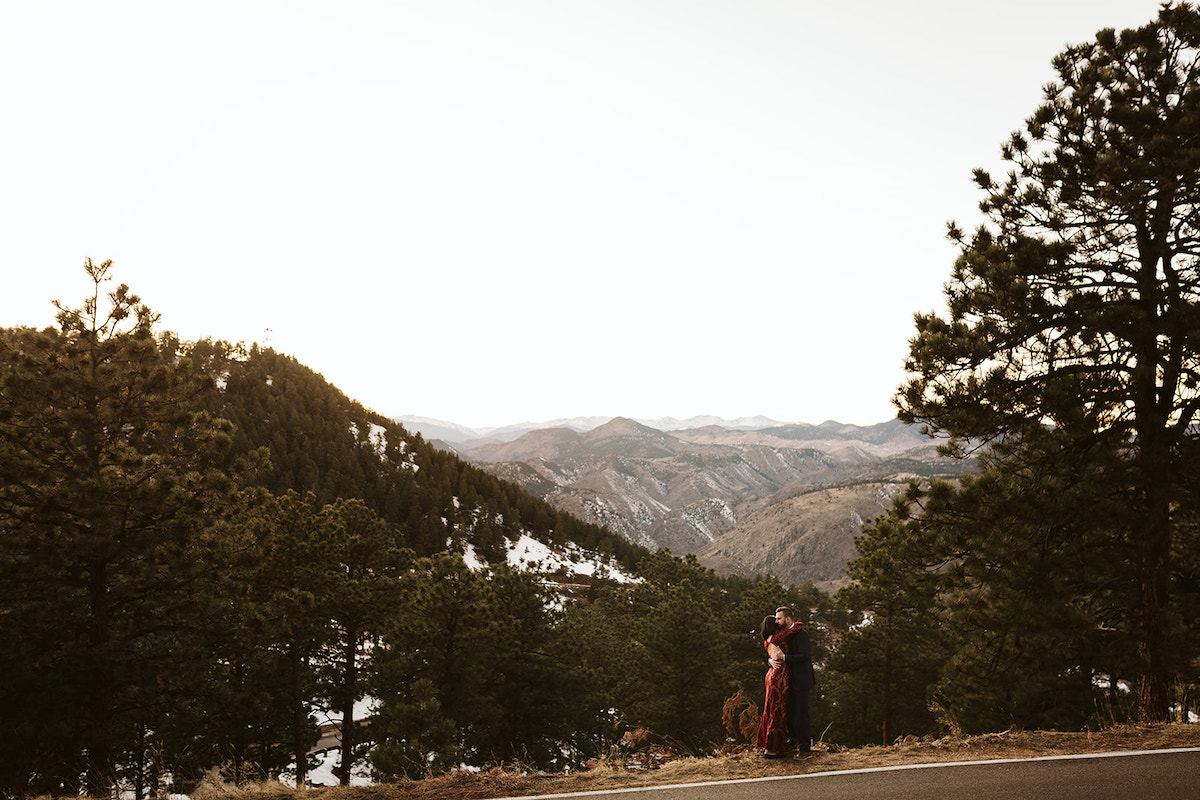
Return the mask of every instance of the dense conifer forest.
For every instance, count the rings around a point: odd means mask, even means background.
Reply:
[[[664,742],[700,751],[729,737],[722,707],[762,682],[761,646],[751,634],[763,615],[784,601],[808,610],[813,624],[844,630],[851,620],[822,593],[767,581],[722,580],[690,559],[650,552],[563,513],[443,451],[348,398],[297,360],[268,349],[212,341],[184,342],[156,328],[157,316],[125,286],[112,287],[111,264],[86,263],[93,290],[80,307],[61,307],[56,327],[0,329],[0,634],[8,644],[0,658],[6,677],[0,719],[10,738],[0,753],[0,792],[6,795],[105,793],[117,786],[140,797],[186,788],[214,768],[236,782],[282,775],[304,783],[324,716],[343,719],[339,778],[420,776],[457,766],[519,762],[554,770],[619,750],[627,740]],[[523,536],[585,553],[635,581],[575,577],[570,600],[561,594],[563,577],[506,564],[508,545]],[[463,556],[467,552],[490,567],[473,570]]]

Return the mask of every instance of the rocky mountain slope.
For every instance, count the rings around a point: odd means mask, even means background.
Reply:
[[[821,589],[833,591],[845,583],[845,567],[856,555],[854,540],[864,523],[886,512],[895,496],[905,490],[906,480],[873,480],[867,482],[818,488],[802,487],[791,497],[777,495],[739,522],[734,528],[697,551],[698,560],[721,574],[770,574],[797,586],[808,579]]]
[[[966,467],[937,457],[935,444],[898,420],[867,427],[830,422],[741,429],[714,425],[663,431],[630,419],[616,418],[588,430],[560,427],[532,430],[508,442],[492,436],[455,442],[454,449],[473,463],[580,518],[604,526],[635,543],[654,549],[667,547],[676,554],[691,553],[722,574],[769,574],[794,584],[809,580],[828,589],[844,581],[845,565],[855,554],[853,541],[863,522],[883,513],[911,476],[956,475]]]

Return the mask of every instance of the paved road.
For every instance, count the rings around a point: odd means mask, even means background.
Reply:
[[[327,722],[319,726],[319,739],[308,752],[309,755],[323,753],[340,747],[342,742],[341,727],[341,722]],[[370,721],[365,719],[356,721],[360,727],[366,727]]]
[[[318,741],[308,752],[309,755],[325,752],[341,746],[341,728],[340,723],[326,723],[319,726],[320,734]]]
[[[974,762],[824,773],[666,787],[552,795],[543,797],[586,797],[595,800],[758,800],[769,798],[789,800],[993,800],[1200,800],[1200,748],[1004,761]]]

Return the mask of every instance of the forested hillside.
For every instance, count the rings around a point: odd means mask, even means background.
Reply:
[[[253,474],[252,482],[278,495],[289,491],[310,492],[321,506],[341,498],[359,498],[381,518],[403,530],[404,544],[422,556],[470,544],[480,556],[490,561],[503,560],[507,541],[524,532],[549,544],[575,543],[591,551],[610,555],[628,570],[647,552],[595,525],[584,523],[513,485],[429,444],[399,425],[351,400],[293,357],[258,347],[237,348],[223,342],[203,341],[188,346],[188,354],[200,372],[213,378],[219,390],[206,395],[200,406],[234,424],[225,466],[262,447],[269,451],[269,465]]]
[[[762,684],[761,645],[751,632],[776,605],[790,602],[812,626],[818,655],[855,620],[821,593],[768,581],[722,580],[690,559],[651,553],[562,513],[425,442],[348,399],[295,359],[268,350],[182,340],[156,328],[157,316],[124,285],[111,289],[110,264],[86,264],[94,289],[79,307],[61,306],[56,327],[0,329],[0,626],[1,719],[7,738],[0,755],[0,794],[8,796],[130,793],[137,798],[187,789],[213,768],[235,782],[278,776],[305,783],[320,720],[341,721],[338,779],[367,774],[378,780],[513,761],[559,769],[620,751],[629,732],[641,746],[667,740],[700,751],[728,736],[721,712],[727,701]],[[636,574],[636,582],[592,577],[567,600],[560,592],[562,577],[506,564],[506,544],[524,535],[584,553]]]

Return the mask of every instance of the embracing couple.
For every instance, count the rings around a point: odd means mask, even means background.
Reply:
[[[769,668],[766,675],[766,695],[761,715],[757,743],[764,749],[766,758],[782,758],[790,751],[794,751],[793,759],[802,760],[813,756],[808,703],[810,690],[815,684],[815,675],[811,660],[810,640],[803,624],[794,620],[792,609],[780,606],[774,616],[765,617],[760,631],[769,659]]]

